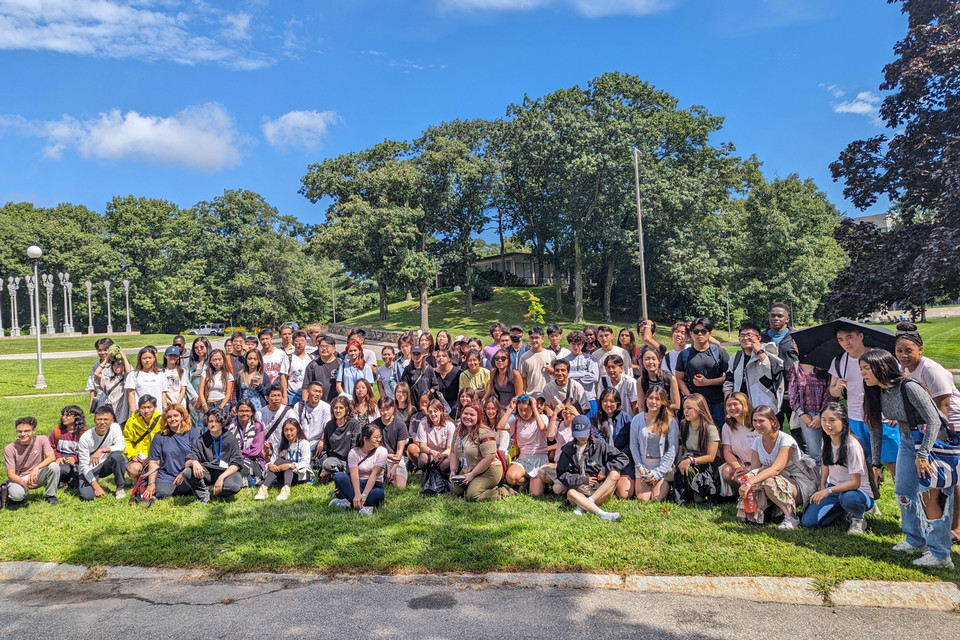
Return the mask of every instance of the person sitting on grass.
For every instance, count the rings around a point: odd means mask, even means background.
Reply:
[[[184,476],[201,504],[207,504],[212,497],[228,498],[238,493],[243,486],[244,480],[240,472],[243,467],[243,461],[240,444],[232,433],[223,431],[227,421],[227,414],[219,409],[211,409],[205,416],[207,431],[194,442],[190,452],[187,456],[187,465]]]
[[[683,416],[679,423],[680,434],[679,441],[679,450],[673,484],[673,496],[678,504],[692,502],[717,504],[719,497],[719,478],[717,472],[720,434],[712,418],[708,404],[702,395],[695,393],[685,399],[682,404]]]
[[[391,416],[389,406],[395,402],[389,398],[381,398],[379,402],[380,417],[372,424],[381,430],[381,440],[388,453],[386,464],[386,479],[399,488],[405,488],[408,477],[408,471],[407,467],[408,457],[407,451],[411,433],[415,434],[416,430],[412,426],[408,429],[407,425],[395,411],[391,421],[387,419]],[[427,394],[423,394],[421,404],[425,412],[429,403]]]
[[[574,440],[565,444],[560,452],[557,467],[558,480],[568,489],[566,493],[567,500],[575,506],[574,514],[579,516],[586,512],[592,513],[607,521],[619,521],[620,513],[604,511],[601,506],[615,494],[621,470],[629,463],[627,456],[608,443],[592,436],[590,420],[584,416],[576,416],[573,421],[571,434]]]
[[[846,410],[840,403],[832,402],[820,412],[820,425],[823,432],[828,438],[823,440],[823,454],[819,490],[813,494],[801,520],[802,526],[809,528],[823,528],[845,514],[851,518],[848,534],[861,535],[866,532],[865,514],[874,504],[873,494],[869,481],[868,470],[863,449],[856,438],[852,437]]]
[[[754,429],[761,436],[754,441],[751,465],[753,469],[742,477],[739,492],[738,517],[749,522],[763,524],[769,516],[767,510],[777,506],[783,513],[785,518],[778,528],[782,530],[793,530],[799,525],[797,510],[804,507],[816,489],[815,462],[801,452],[798,444],[792,436],[782,431],[775,411],[765,404],[755,408],[752,418]],[[747,494],[753,492],[752,505],[747,499]]]
[[[458,497],[463,496],[470,501],[495,501],[517,493],[507,486],[500,486],[504,475],[503,466],[498,456],[496,442],[496,433],[480,421],[480,411],[478,405],[469,405],[463,409],[460,421],[453,438],[453,453],[450,471],[450,480],[453,486],[453,494]]]
[[[506,480],[510,485],[518,486],[529,481],[529,491],[532,496],[538,497],[543,495],[545,486],[539,475],[540,468],[549,463],[548,452],[548,439],[555,438],[555,423],[544,420],[538,409],[535,401],[528,395],[523,394],[511,399],[497,427],[500,431],[510,431],[519,449],[519,455],[508,468]]]
[[[616,389],[608,388],[600,394],[599,409],[591,419],[595,435],[628,456],[628,464],[622,469],[618,483],[617,492],[618,498],[627,499],[635,495],[635,487],[636,469],[630,445],[631,418],[625,413],[620,410],[621,400],[619,393]]]
[[[189,495],[191,491],[190,485],[184,482],[185,478],[184,473],[187,467],[186,457],[190,452],[194,443],[199,437],[199,430],[193,427],[189,414],[182,407],[175,405],[166,408],[160,423],[160,430],[157,436],[153,438],[149,450],[148,465],[144,475],[148,481],[143,496],[144,501],[149,501],[155,497],[160,499],[176,495]]]
[[[79,483],[78,466],[78,443],[82,435],[87,429],[83,410],[77,405],[68,405],[61,410],[61,418],[59,423],[50,434],[49,439],[54,451],[57,462],[61,469],[60,482],[69,487],[77,488]]]
[[[364,425],[359,434],[355,446],[350,452],[348,459],[349,473],[339,472],[334,476],[335,496],[328,505],[344,508],[353,508],[363,515],[372,515],[374,507],[381,505],[385,498],[384,481],[388,450],[381,446],[381,430],[374,425]]]
[[[322,438],[322,449],[318,452],[319,458],[317,466],[320,470],[317,482],[323,484],[330,482],[336,473],[347,470],[348,456],[362,425],[354,418],[350,399],[344,396],[338,396],[331,402],[331,412],[333,417],[328,421],[324,428]],[[392,423],[394,410],[392,398],[389,410],[385,406],[386,400],[381,398],[380,405],[381,418],[385,420],[388,414]]]
[[[450,453],[455,429],[455,425],[445,413],[443,403],[438,399],[434,399],[429,402],[426,413],[427,419],[420,426],[414,437],[414,443],[408,446],[408,457],[415,462],[419,469],[424,470],[431,464],[436,464],[443,473],[447,473],[450,469]]]
[[[94,420],[95,428],[84,432],[79,441],[77,450],[80,500],[90,501],[97,497],[103,497],[105,493],[98,480],[113,473],[115,483],[115,499],[120,500],[125,498],[125,472],[126,460],[123,454],[125,443],[120,426],[116,423],[112,408],[108,406],[96,408]]]
[[[254,498],[256,500],[265,500],[268,496],[269,488],[279,480],[282,485],[280,492],[275,500],[283,502],[289,499],[291,494],[291,487],[296,484],[309,482],[313,474],[311,464],[310,442],[306,439],[299,422],[294,418],[287,418],[282,425],[282,440],[278,447],[274,450],[263,482]]]
[[[549,424],[553,426],[555,433],[555,437],[552,441],[548,439],[548,455],[549,463],[541,466],[538,474],[540,479],[544,483],[545,490],[550,489],[554,494],[564,495],[568,488],[558,481],[557,474],[557,463],[563,446],[573,440],[572,431],[574,417],[581,415],[575,404],[571,403],[558,406],[555,415],[550,406],[545,401],[542,396],[538,401],[538,409],[547,415]]]
[[[733,497],[740,486],[740,478],[751,469],[753,444],[759,436],[753,429],[752,420],[753,407],[745,393],[733,392],[725,400],[726,419],[721,431],[721,456],[724,462],[719,467],[721,487],[720,492],[721,497]]]
[[[134,481],[139,477],[145,466],[154,436],[162,428],[161,421],[162,415],[157,409],[157,400],[151,395],[145,395],[139,398],[138,410],[127,420],[122,429],[126,445],[124,454],[128,461],[127,466],[127,474]]]
[[[243,460],[242,475],[251,487],[259,485],[263,477],[265,464],[264,445],[264,429],[262,424],[255,419],[256,407],[248,400],[243,400],[236,406],[236,415],[229,424],[226,430],[236,437],[241,447],[241,453]]]
[[[633,416],[630,427],[630,443],[631,455],[635,465],[635,496],[642,501],[660,501],[666,498],[668,490],[667,475],[673,467],[678,449],[679,427],[669,405],[669,398],[662,388],[650,388],[645,398],[646,411]]]
[[[60,467],[56,462],[55,453],[46,435],[36,435],[37,421],[33,416],[15,419],[16,440],[4,448],[5,467],[9,483],[7,488],[9,500],[15,503],[22,503],[25,499],[28,491],[43,487],[46,501],[53,506],[59,505],[56,495],[59,485]]]

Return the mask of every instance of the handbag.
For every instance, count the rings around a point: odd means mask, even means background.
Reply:
[[[945,417],[938,411],[940,425],[927,425],[927,429],[938,428],[938,433],[945,430],[947,434],[947,440],[936,440],[931,448],[928,460],[932,469],[929,476],[919,478],[920,484],[931,489],[945,489],[960,484],[960,434],[951,428]],[[911,380],[905,380],[901,385],[901,395],[903,404],[909,420],[915,447],[918,449],[923,439],[923,433],[915,428],[923,424],[914,407],[910,402],[906,392],[906,384]]]
[[[446,494],[452,492],[452,484],[444,473],[440,469],[438,464],[431,462],[427,467],[423,474],[422,489],[421,494],[428,496],[436,496]]]

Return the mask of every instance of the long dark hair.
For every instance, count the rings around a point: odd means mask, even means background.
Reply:
[[[884,349],[872,349],[865,352],[859,359],[859,363],[864,363],[868,366],[880,385],[892,387],[898,390],[904,378],[900,371],[899,364],[894,355]],[[864,383],[864,411],[865,421],[872,429],[882,429],[881,395],[882,391],[881,386],[869,386]]]
[[[289,441],[283,433],[285,427],[289,424],[294,425],[297,430],[298,441],[306,438],[299,420],[291,417],[284,420],[283,424],[281,426],[281,442],[278,451],[289,450]]]
[[[198,363],[198,358],[195,347],[198,342],[204,343],[206,347],[206,353],[203,360],[204,362],[210,357],[212,350],[211,345],[207,337],[199,336],[191,343],[190,358],[191,362]]]
[[[61,419],[58,427],[61,431],[61,433],[66,433],[66,427],[64,426],[62,418],[66,415],[74,415],[74,432],[81,436],[87,427],[85,419],[85,415],[83,409],[77,405],[66,405],[61,411]]]
[[[610,434],[610,429],[609,422],[614,421],[621,412],[622,404],[622,400],[618,390],[612,387],[607,387],[601,394],[598,400],[598,409],[593,418],[594,423],[598,431],[604,440],[609,440]],[[607,416],[602,407],[603,400],[608,397],[612,397],[616,405],[616,409],[612,415]]]
[[[644,345],[640,350],[636,359],[640,366],[641,373],[640,374],[641,390],[645,396],[650,387],[651,380],[648,371],[643,365],[642,361],[646,353],[654,353],[658,360],[657,377],[656,382],[662,382],[669,386],[669,381],[668,374],[661,369],[659,365],[662,361],[662,355],[659,350],[648,345]]]
[[[850,428],[847,410],[843,405],[838,402],[830,402],[821,412],[821,418],[824,411],[829,411],[835,414],[840,420],[842,424],[842,428],[840,436],[840,444],[837,450],[836,460],[833,455],[832,439],[828,437],[823,437],[822,452],[822,464],[828,466],[833,465],[846,466],[847,462],[847,451],[850,434]]]
[[[382,431],[379,427],[371,423],[369,423],[362,426],[358,433],[356,442],[355,444],[357,448],[361,448],[366,440],[372,437],[375,431]]]

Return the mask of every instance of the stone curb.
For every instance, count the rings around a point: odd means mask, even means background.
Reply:
[[[81,582],[159,580],[198,582],[220,581],[266,583],[300,583],[401,584],[461,588],[507,587],[585,589],[617,589],[636,592],[664,593],[804,605],[855,606],[897,608],[951,612],[960,612],[960,586],[951,582],[846,581],[836,585],[820,584],[813,578],[661,576],[577,573],[493,572],[478,574],[416,574],[394,575],[358,574],[263,573],[223,574],[216,571],[127,567],[89,567],[65,564],[33,562],[0,562],[0,581],[76,581]]]

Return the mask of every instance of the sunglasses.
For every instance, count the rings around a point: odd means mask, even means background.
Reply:
[[[508,358],[503,356],[499,356],[501,357],[495,357],[494,360],[496,362],[500,362],[508,360]]]
[[[517,397],[517,401],[520,402],[529,402],[530,400],[530,396],[528,395],[522,395]]]
[[[693,329],[695,330],[691,330],[691,333],[695,335],[704,335],[708,333],[708,330],[704,329]]]

